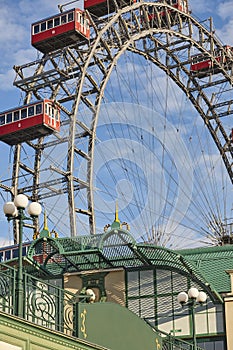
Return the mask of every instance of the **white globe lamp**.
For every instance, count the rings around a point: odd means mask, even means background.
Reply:
[[[13,216],[11,217],[16,216],[17,216],[17,209],[14,203],[15,202],[6,202],[3,207],[4,214],[8,217]]]
[[[41,214],[42,210],[42,209],[41,205],[37,202],[33,202],[31,203],[30,203],[27,210],[29,215],[33,217],[37,217]]]
[[[17,195],[14,199],[14,203],[17,208],[25,209],[26,208],[28,204],[28,200],[27,196],[23,194],[21,194]]]
[[[199,294],[199,292],[197,288],[193,287],[189,289],[188,292],[188,297],[191,299],[197,299]]]
[[[207,299],[207,294],[205,292],[201,291],[200,290],[198,297],[197,298],[197,302],[201,304],[205,303]]]
[[[177,301],[182,305],[188,302],[188,294],[185,292],[180,292],[177,297]]]

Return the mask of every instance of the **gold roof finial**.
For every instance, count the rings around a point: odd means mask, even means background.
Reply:
[[[115,219],[113,223],[111,225],[111,229],[118,229],[122,226],[121,225],[118,214],[119,214],[118,211],[118,201],[116,201],[115,210]]]
[[[46,210],[44,210],[44,222],[43,229],[40,233],[39,235],[41,237],[39,238],[50,237],[51,235],[47,225],[47,219]]]
[[[120,223],[119,216],[118,204],[118,200],[116,200],[115,215],[115,222],[116,222]]]
[[[46,230],[48,230],[47,219],[46,210],[44,210],[44,225],[43,229]]]

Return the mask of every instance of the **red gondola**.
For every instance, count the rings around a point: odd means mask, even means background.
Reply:
[[[166,27],[167,25],[167,15],[165,11],[163,6],[155,8],[152,6],[148,6],[148,21],[150,22],[150,26],[153,27],[163,26]],[[188,0],[166,0],[166,3],[177,9],[185,14],[189,14],[188,4]],[[177,23],[177,18],[172,16],[175,11],[169,10],[168,11],[170,14],[170,24],[173,25]],[[158,16],[161,22],[160,24],[158,18]]]
[[[86,16],[85,12],[81,10],[76,8],[56,15],[52,17],[47,18],[40,21],[32,24],[31,33],[31,42],[34,47],[43,53],[47,53],[76,43],[83,40],[83,39],[88,40],[90,37],[90,33],[89,20]]]
[[[187,14],[189,12],[188,7],[188,0],[166,0],[167,4],[168,4],[174,7],[175,8],[179,9],[178,10]]]
[[[200,77],[198,78],[207,76],[211,74],[215,74],[219,73],[221,69],[211,57],[210,55],[203,53],[192,56],[190,70],[192,74],[197,76]],[[225,45],[224,48],[215,49],[213,53],[215,60],[219,63],[225,68],[229,65],[229,69],[230,68],[232,63],[233,63],[233,48],[230,46]]]
[[[19,248],[18,244],[9,246],[1,247],[0,250],[0,262],[5,262],[9,260],[18,258],[19,254]],[[25,256],[26,256],[31,243],[33,242],[28,242],[26,243],[22,243],[22,255]]]
[[[0,113],[0,140],[10,145],[14,145],[23,142],[28,141],[51,134],[55,131],[60,131],[60,110],[58,106],[51,100],[46,99],[42,101],[38,101],[33,103]]]
[[[116,7],[114,1],[112,0],[84,0],[84,9],[89,11],[89,12],[93,14],[97,17],[101,17],[109,14],[115,11]],[[131,5],[137,1],[138,0],[116,0],[116,2],[120,9],[121,8]]]

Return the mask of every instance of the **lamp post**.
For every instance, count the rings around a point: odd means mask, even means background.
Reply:
[[[23,254],[22,250],[23,230],[25,220],[32,220],[40,215],[42,209],[40,204],[36,202],[32,202],[29,206],[28,205],[28,198],[23,194],[19,194],[14,198],[14,202],[9,202],[5,203],[3,208],[5,216],[6,216],[8,221],[17,220],[18,224],[18,231],[19,235],[18,240],[19,245],[18,247],[19,251],[18,256],[18,268],[16,278],[16,315],[23,318]],[[27,210],[30,217],[25,216],[24,211],[28,207]]]
[[[196,328],[195,319],[195,307],[197,303],[201,304],[201,305],[206,302],[207,296],[205,292],[201,291],[199,292],[197,288],[191,287],[188,291],[188,293],[184,292],[180,292],[177,297],[178,302],[180,303],[182,307],[186,304],[190,306],[192,323],[192,328],[193,346],[193,350],[197,350]]]

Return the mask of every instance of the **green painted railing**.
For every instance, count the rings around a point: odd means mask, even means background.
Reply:
[[[49,283],[46,281],[40,280],[24,272],[23,277],[23,296],[21,302],[23,305],[23,318],[38,325],[54,330],[63,332],[68,335],[76,336],[75,311],[77,302],[79,301],[78,296]],[[17,315],[15,307],[17,298],[16,291],[17,270],[3,264],[0,264],[0,310],[11,315]]]
[[[197,346],[196,348],[193,344],[177,338],[159,330],[155,328],[156,332],[162,337],[162,350],[203,350],[203,349]]]
[[[23,273],[23,290],[21,303],[23,304],[23,319],[31,322],[37,325],[45,327],[52,330],[61,332],[67,335],[78,336],[78,303],[86,300],[86,296],[82,296],[71,293],[59,287],[42,280],[36,278],[26,273]],[[10,315],[17,315],[17,311],[15,307],[17,298],[16,292],[17,288],[17,270],[4,264],[0,264],[0,311],[4,312]],[[200,348],[194,349],[193,344],[180,340],[159,330],[155,329],[156,333],[160,335],[162,340],[162,350],[203,350]]]

